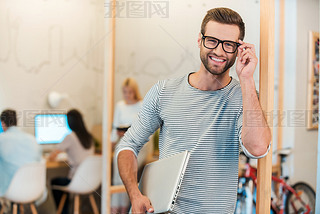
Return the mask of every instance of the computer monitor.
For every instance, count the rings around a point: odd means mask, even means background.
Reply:
[[[39,114],[34,117],[35,124],[35,137],[39,145],[40,144],[44,144],[42,145],[51,144],[56,144],[61,143],[66,136],[72,132],[72,131],[69,126],[67,120],[67,116],[64,114]]]
[[[0,125],[0,134],[3,133],[3,130],[1,122]]]

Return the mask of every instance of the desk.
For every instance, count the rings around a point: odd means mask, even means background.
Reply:
[[[65,168],[69,168],[69,166],[67,162],[65,161],[51,161],[47,160],[46,163],[46,168],[49,169],[63,168],[67,167]]]
[[[67,154],[64,152],[59,153],[55,160],[49,160],[49,159],[51,152],[47,153],[44,153],[42,158],[46,160],[46,168],[49,169],[65,168],[66,167],[70,168],[67,161]]]

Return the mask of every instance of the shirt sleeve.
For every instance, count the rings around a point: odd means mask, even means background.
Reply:
[[[160,98],[161,91],[164,86],[164,81],[161,81],[152,87],[146,95],[143,102],[141,109],[138,115],[138,118],[134,121],[132,125],[125,134],[116,148],[116,156],[120,152],[124,150],[131,150],[137,156],[140,150],[143,146],[148,140],[149,136],[151,135],[161,126],[162,122],[159,112],[160,104]]]
[[[59,145],[58,143],[57,149],[61,151],[66,152],[71,145],[72,141],[72,139],[71,135],[72,133],[68,135],[64,138],[64,139]]]
[[[266,153],[260,156],[255,156],[250,153],[245,147],[243,144],[241,136],[242,132],[243,120],[243,109],[240,110],[242,111],[240,111],[237,123],[237,127],[239,142],[242,150],[248,158],[255,159],[259,159],[265,157],[269,151],[270,149],[271,143],[271,141],[269,145]]]

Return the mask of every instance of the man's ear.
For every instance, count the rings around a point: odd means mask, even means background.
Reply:
[[[201,33],[199,33],[198,40],[197,39],[198,45],[199,49],[201,47],[201,43],[202,37]]]

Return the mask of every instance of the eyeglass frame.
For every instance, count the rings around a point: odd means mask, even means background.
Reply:
[[[221,42],[222,46],[222,49],[227,53],[235,53],[240,45],[241,45],[240,43],[228,40],[220,40],[217,38],[210,36],[204,36],[202,32],[201,34],[202,36],[203,46],[208,49],[212,49],[210,50],[217,48]],[[234,52],[227,52],[224,48],[223,43],[225,42],[230,42],[235,43],[237,47]],[[216,39],[218,42],[216,46],[217,47],[211,48],[207,48],[209,47],[205,46],[205,42],[204,42],[207,37],[210,38]]]

